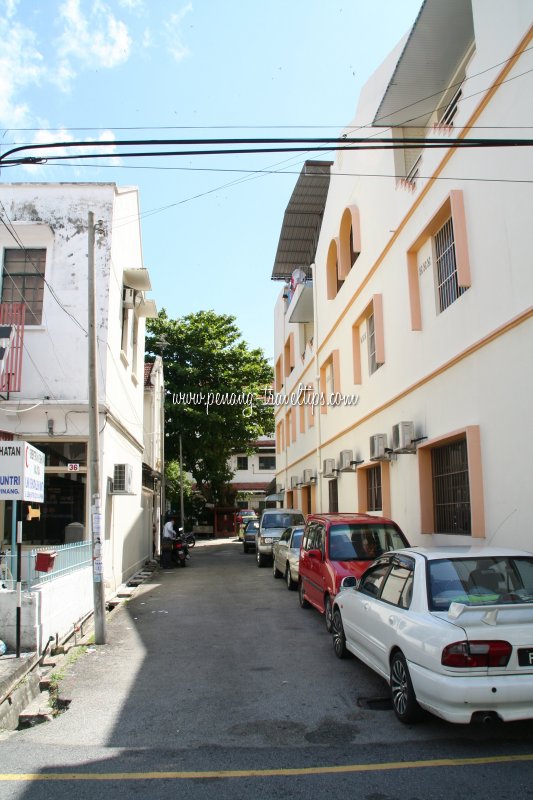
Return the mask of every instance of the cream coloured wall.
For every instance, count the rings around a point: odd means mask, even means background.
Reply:
[[[308,468],[321,468],[324,458],[339,460],[340,450],[351,449],[363,469],[370,464],[370,435],[383,432],[390,437],[393,425],[404,420],[414,421],[416,436],[434,440],[470,426],[479,429],[484,541],[533,549],[531,537],[533,514],[526,500],[530,471],[528,454],[533,444],[533,431],[527,400],[533,389],[532,357],[533,275],[530,264],[529,225],[533,196],[530,185],[519,181],[531,172],[533,157],[529,147],[494,150],[424,151],[415,191],[405,190],[395,178],[393,152],[344,152],[335,162],[315,260],[319,368],[333,351],[339,352],[342,393],[359,395],[357,406],[332,408],[319,415],[320,425],[301,433],[279,456],[278,481],[290,489],[290,478]],[[482,126],[480,135],[508,122],[518,126],[504,135],[523,136],[519,126],[531,126],[532,56],[528,51],[515,60],[516,50],[527,32],[523,3],[514,2],[503,9],[497,2],[473,2],[476,50],[468,65],[466,81],[453,135],[464,134],[460,127],[469,123]],[[453,190],[462,193],[471,283],[467,291],[441,314],[436,308],[435,259],[431,238],[420,238]],[[389,464],[391,514],[414,543],[447,540],[421,533],[420,454],[401,454]],[[360,209],[362,252],[334,300],[327,300],[326,260],[331,241],[338,236],[343,210],[354,203]],[[376,295],[382,298],[385,364],[369,376],[366,322],[360,323],[361,384],[354,383],[353,327]],[[397,51],[366,84],[355,119],[344,130],[352,132],[371,122],[395,63]],[[359,497],[356,473],[338,473],[339,510],[366,510],[366,497]],[[421,329],[413,331],[407,255],[415,244],[416,281],[420,294]],[[313,361],[299,364],[286,388],[316,380],[317,370]],[[328,481],[318,475],[318,507],[328,511]],[[275,322],[286,333],[291,329],[278,302]],[[476,73],[499,64],[481,77]],[[276,423],[286,411],[277,410]]]

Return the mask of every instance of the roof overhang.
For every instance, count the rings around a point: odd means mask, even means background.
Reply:
[[[330,168],[333,162],[319,161],[306,161],[297,182],[285,212],[272,274],[272,280],[288,280],[295,269],[300,266],[310,278],[309,267],[314,261],[330,180]]]
[[[123,270],[123,281],[124,285],[135,290],[142,291],[147,291],[151,290],[151,285],[148,270],[144,268],[133,268]]]
[[[424,127],[435,110],[440,99],[452,80],[457,69],[474,40],[474,32],[471,0],[425,0],[407,40],[372,124],[379,127],[398,126]]]

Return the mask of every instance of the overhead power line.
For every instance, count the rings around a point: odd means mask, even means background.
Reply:
[[[421,148],[428,149],[527,147],[533,145],[533,139],[511,138],[449,138],[403,137],[396,138],[345,137],[222,139],[153,139],[129,140],[107,140],[96,143],[79,141],[20,146],[7,151],[0,158],[0,166],[12,166],[26,164],[44,164],[47,160],[45,156],[14,156],[25,151],[52,151],[62,149],[97,147],[159,147],[178,146],[183,148],[194,147],[207,147],[210,149],[155,150],[114,153],[101,152],[54,155],[54,161],[65,160],[96,159],[114,157],[127,158],[208,155],[224,155],[299,152],[319,152],[335,150],[388,150]],[[235,147],[235,145],[249,145],[249,147]]]

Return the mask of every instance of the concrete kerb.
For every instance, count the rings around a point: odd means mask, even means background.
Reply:
[[[11,654],[0,657],[0,731],[14,731],[18,724],[18,717],[39,694],[41,678],[36,669],[39,665],[45,675],[53,670],[59,672],[68,662],[68,652],[75,647],[90,645],[94,631],[93,611],[89,613],[83,624],[83,634],[78,638],[75,631],[70,632],[62,641],[61,645],[49,652],[42,655],[35,653],[22,654],[20,659]],[[106,607],[108,616],[119,605],[132,597],[136,589],[152,576],[159,568],[158,564],[152,561],[145,565],[106,599]],[[74,643],[70,641],[74,636]]]

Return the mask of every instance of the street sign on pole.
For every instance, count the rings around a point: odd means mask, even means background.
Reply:
[[[10,442],[0,442],[0,499],[7,500],[21,500],[40,503],[44,502],[45,454],[27,442],[21,441],[14,441]]]

